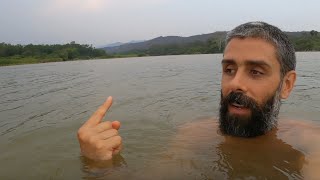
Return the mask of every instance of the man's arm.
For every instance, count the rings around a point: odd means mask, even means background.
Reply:
[[[79,141],[81,152],[84,156],[90,159],[95,160],[108,160],[112,159],[113,155],[118,154],[122,148],[122,140],[119,135],[118,130],[120,127],[120,121],[112,121],[114,122],[108,121],[102,122],[102,120],[105,115],[107,111],[112,105],[112,97],[110,96],[86,122],[79,128],[77,136]]]

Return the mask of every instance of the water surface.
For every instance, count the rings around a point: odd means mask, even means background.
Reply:
[[[210,133],[200,141],[211,142],[194,152],[191,148],[185,157],[181,147],[172,152],[170,151],[176,148],[173,142],[179,138],[177,131],[187,123],[217,118],[219,98],[220,98],[221,54],[216,55],[195,55],[152,57],[82,61],[0,67],[0,179],[75,179],[96,177],[109,178],[134,178],[139,179],[146,177],[146,171],[155,173],[156,177],[162,177],[161,172],[169,172],[167,167],[174,173],[166,177],[178,178],[205,179],[224,177],[242,177],[241,173],[250,174],[254,178],[263,178],[262,168],[265,164],[262,159],[256,158],[263,154],[268,154],[272,149],[263,147],[261,142],[259,150],[253,152],[253,158],[243,153],[249,150],[252,144],[245,141],[239,141],[238,146],[234,147],[227,143],[221,144],[223,136],[216,139],[211,139]],[[77,130],[104,100],[109,95],[114,96],[114,103],[106,119],[120,120],[122,124],[121,133],[124,143],[124,151],[114,160],[112,165],[102,164],[98,165],[80,157],[79,146],[76,137]],[[295,119],[319,124],[320,110],[320,97],[319,93],[320,83],[320,52],[312,53],[298,53],[298,63],[297,67],[298,77],[295,88],[289,99],[283,102],[279,119]],[[283,177],[300,177],[300,169],[295,158],[304,157],[303,151],[275,138],[275,142],[291,152],[292,161],[293,165],[288,168],[294,174],[282,173]],[[236,161],[233,166],[213,155],[212,152]],[[284,167],[282,158],[267,162],[270,166]],[[257,167],[242,168],[245,161],[252,161]],[[269,172],[275,174],[280,171],[275,168]],[[270,154],[266,156],[274,157]]]

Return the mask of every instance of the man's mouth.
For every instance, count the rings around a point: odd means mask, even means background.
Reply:
[[[237,108],[243,108],[246,107],[242,104],[240,104],[236,102],[232,103],[231,104],[231,105]]]
[[[247,116],[250,112],[250,108],[249,108],[243,104],[238,102],[234,102],[229,104],[229,108],[228,108],[230,113],[232,114],[239,115],[245,115]]]

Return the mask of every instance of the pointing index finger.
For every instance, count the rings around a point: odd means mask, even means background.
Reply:
[[[112,104],[112,100],[113,100],[111,96],[109,96],[105,102],[98,108],[86,123],[88,125],[93,126],[99,124],[102,120],[108,110],[111,106]]]

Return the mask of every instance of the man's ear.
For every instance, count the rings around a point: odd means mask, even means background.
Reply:
[[[287,72],[282,81],[283,81],[281,92],[281,98],[283,99],[287,99],[289,96],[294,86],[296,79],[296,73],[293,69],[292,71]]]

